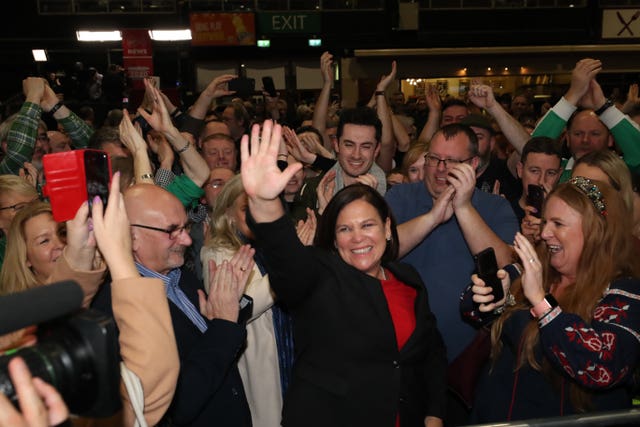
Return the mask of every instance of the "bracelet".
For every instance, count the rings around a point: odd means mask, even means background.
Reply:
[[[375,91],[374,94],[376,96],[384,96],[385,94],[385,92],[383,91]]]
[[[551,294],[547,294],[542,300],[530,309],[530,312],[533,318],[541,319],[555,308],[559,306],[559,305],[555,298]]]
[[[562,311],[560,307],[561,306],[556,306],[541,318],[538,321],[538,326],[541,328],[545,326],[557,317]]]
[[[142,179],[154,179],[154,178],[153,174],[149,173],[145,173],[147,174],[143,174],[139,177]]]
[[[56,112],[64,105],[62,102],[58,102],[50,109],[49,114],[53,115]]]
[[[594,111],[595,114],[599,116],[601,115],[608,109],[612,106],[613,106],[613,102],[611,99],[607,99],[606,101],[601,107]]]
[[[175,151],[179,154],[183,153],[184,152],[189,149],[190,145],[191,147],[191,143],[188,139],[187,142],[185,146],[179,150]]]
[[[281,157],[287,159],[288,157],[288,155],[284,154],[278,154],[278,156],[276,157],[281,158]]]

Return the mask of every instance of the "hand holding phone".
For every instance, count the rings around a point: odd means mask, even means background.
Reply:
[[[255,79],[239,77],[229,80],[228,85],[228,91],[235,91],[234,95],[244,99],[252,96],[255,91]]]
[[[532,213],[535,217],[540,218],[542,214],[542,208],[545,197],[545,191],[543,187],[538,185],[528,184],[527,191],[526,204],[535,208],[537,213]]]
[[[504,292],[501,280],[497,277],[498,268],[494,250],[492,246],[474,255],[474,260],[476,267],[476,272],[479,278],[485,282],[485,285],[491,287],[494,298],[493,302],[498,302],[504,298]]]

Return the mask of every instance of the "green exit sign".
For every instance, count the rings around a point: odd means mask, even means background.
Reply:
[[[256,15],[258,27],[259,31],[263,34],[278,33],[321,33],[321,21],[319,13],[271,13],[263,12]]]

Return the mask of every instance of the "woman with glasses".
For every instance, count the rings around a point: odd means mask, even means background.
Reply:
[[[6,243],[10,225],[17,212],[24,208],[30,203],[38,199],[38,194],[35,188],[24,179],[15,175],[0,175],[0,229],[2,233],[0,240],[0,268],[4,260]]]

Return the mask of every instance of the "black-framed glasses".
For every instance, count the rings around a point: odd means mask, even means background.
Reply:
[[[0,211],[5,210],[11,209],[15,212],[17,212],[23,209],[30,204],[39,199],[37,198],[34,199],[28,202],[22,202],[9,206],[4,207],[0,207]]]
[[[476,156],[472,156],[466,159],[461,160],[453,159],[441,159],[438,157],[428,153],[424,155],[425,161],[425,166],[432,167],[439,167],[440,163],[443,163],[445,168],[449,169],[459,164],[465,163],[473,159]]]
[[[172,225],[165,229],[146,225],[140,224],[131,224],[132,227],[136,227],[162,232],[168,234],[171,240],[176,240],[180,235],[183,231],[187,233],[190,231],[192,224],[191,222],[187,222],[184,226]]]

